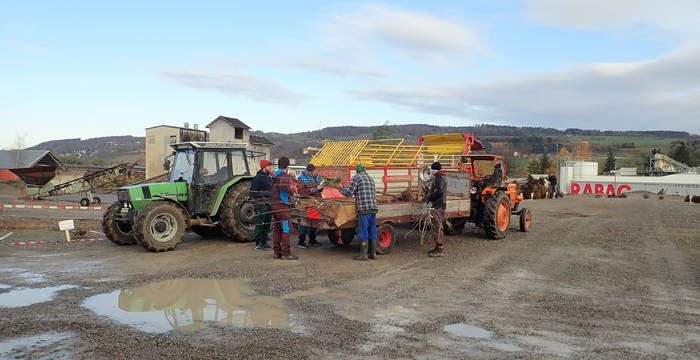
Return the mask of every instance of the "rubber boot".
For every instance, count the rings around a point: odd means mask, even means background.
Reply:
[[[367,261],[368,259],[368,254],[367,256],[368,250],[368,240],[364,240],[360,242],[360,253],[358,256],[354,257],[354,261],[355,260]]]
[[[373,260],[376,259],[376,252],[378,244],[378,239],[370,239],[369,242],[369,247],[368,258]]]

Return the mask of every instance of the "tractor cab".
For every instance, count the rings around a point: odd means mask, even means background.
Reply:
[[[183,182],[187,183],[188,195],[187,209],[191,214],[208,213],[215,204],[221,188],[238,177],[252,175],[247,159],[264,156],[263,153],[245,150],[246,144],[235,143],[201,142],[184,142],[170,145],[176,150],[172,153],[173,161],[169,181],[174,183]]]

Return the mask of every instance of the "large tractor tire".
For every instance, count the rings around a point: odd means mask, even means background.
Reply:
[[[249,242],[254,240],[255,222],[255,212],[253,202],[249,200],[250,184],[247,180],[236,184],[229,188],[225,195],[219,210],[219,221],[221,229],[225,235],[238,242]]]
[[[156,201],[147,205],[144,209],[140,211],[136,217],[134,228],[138,242],[147,249],[154,252],[159,252],[172,250],[182,241],[187,223],[183,210],[175,204],[167,201]]]
[[[225,236],[225,235],[219,226],[191,226],[191,231],[201,237],[206,238],[215,238]]]
[[[106,237],[113,242],[119,245],[131,245],[136,244],[136,240],[133,234],[133,225],[123,221],[116,221],[115,216],[120,213],[122,207],[121,203],[117,201],[110,206],[103,215],[102,226],[103,231]]]
[[[507,195],[501,191],[497,191],[487,198],[484,207],[484,211],[483,226],[489,239],[501,239],[505,237],[508,226],[510,222],[511,212],[510,203]]]

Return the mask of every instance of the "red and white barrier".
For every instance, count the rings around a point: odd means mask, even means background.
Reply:
[[[48,209],[71,210],[106,210],[109,206],[82,206],[60,205],[34,205],[12,204],[0,204],[0,208],[30,209]]]
[[[37,241],[19,242],[15,242],[5,243],[1,245],[23,245],[38,244],[61,243],[67,243],[66,241],[62,240],[58,241],[54,240],[50,241]],[[71,239],[70,243],[75,242],[85,242],[100,241],[107,240],[107,238],[90,238],[86,239]]]

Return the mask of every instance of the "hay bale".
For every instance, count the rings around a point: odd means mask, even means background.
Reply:
[[[650,195],[648,193],[644,193],[646,194],[643,194],[643,198],[645,199],[649,199],[650,197]]]
[[[685,199],[684,197],[684,202],[690,202],[690,195],[686,195]]]
[[[700,203],[700,196],[694,196],[691,198],[691,202],[694,203]]]
[[[661,200],[665,199],[665,196],[663,195],[658,195],[658,199]]]

